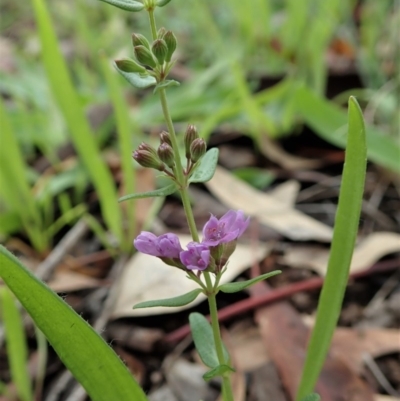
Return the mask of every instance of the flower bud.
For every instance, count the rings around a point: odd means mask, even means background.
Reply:
[[[162,131],[160,134],[160,144],[165,143],[166,143],[171,146],[172,146],[172,144],[169,133],[165,131]]]
[[[139,150],[134,151],[132,157],[142,166],[148,168],[153,168],[160,171],[164,171],[165,167],[164,162],[163,164],[156,154],[156,157],[153,153],[146,150],[141,150],[137,149]]]
[[[163,38],[167,46],[168,52],[167,50],[167,55],[165,60],[166,62],[170,62],[173,54],[175,52],[177,45],[177,41],[175,36],[172,31],[167,31],[164,36]]]
[[[168,51],[167,45],[163,39],[158,39],[153,42],[152,47],[152,51],[161,66],[163,64],[166,58]]]
[[[142,142],[138,147],[137,151],[138,150],[143,150],[147,151],[151,153],[156,157],[158,158],[156,149],[150,145],[144,142]]]
[[[190,151],[190,147],[193,141],[198,138],[197,128],[193,125],[188,125],[184,137],[185,151],[185,155],[187,159],[190,159],[191,155]]]
[[[165,163],[168,167],[172,168],[175,165],[174,154],[172,147],[166,143],[162,143],[159,147],[157,151],[157,153],[161,161]]]
[[[166,32],[167,32],[165,28],[163,27],[162,27],[158,30],[157,34],[157,38],[159,39],[163,39]]]
[[[154,68],[158,65],[155,58],[149,49],[147,49],[144,45],[134,46],[135,55],[138,61],[143,64],[148,66]]]
[[[115,63],[119,70],[129,73],[129,72],[140,73],[145,73],[146,69],[135,61],[130,59],[121,59],[119,60],[115,60]]]
[[[206,147],[206,143],[203,139],[199,138],[197,138],[191,143],[190,148],[190,157],[192,161],[192,162],[196,163],[206,152],[207,146]]]
[[[150,50],[150,44],[146,38],[146,37],[140,34],[134,33],[132,35],[132,42],[134,47],[139,46],[143,46]]]

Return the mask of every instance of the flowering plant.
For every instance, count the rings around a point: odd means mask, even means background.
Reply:
[[[195,345],[202,360],[211,369],[203,376],[207,380],[221,375],[224,401],[233,399],[229,376],[233,369],[228,354],[221,341],[216,304],[217,292],[237,292],[278,272],[274,272],[247,281],[220,285],[221,278],[235,249],[237,240],[249,226],[249,219],[240,211],[230,211],[220,218],[212,215],[203,228],[200,240],[187,193],[189,183],[210,181],[214,173],[218,156],[218,149],[207,150],[207,146],[193,125],[188,126],[180,148],[174,129],[167,104],[166,89],[180,83],[167,79],[174,62],[172,58],[177,45],[175,34],[162,28],[157,30],[154,15],[155,8],[165,6],[170,0],[102,0],[123,9],[134,12],[144,10],[148,12],[152,35],[151,41],[136,33],[132,35],[135,58],[115,61],[116,70],[134,86],[141,88],[152,87],[159,94],[168,132],[161,132],[158,150],[143,142],[133,154],[133,158],[143,167],[156,169],[169,180],[169,185],[151,192],[127,195],[120,200],[169,195],[176,191],[180,193],[193,240],[182,247],[176,234],[168,233],[158,236],[144,231],[133,241],[137,250],[160,258],[167,264],[185,272],[189,278],[197,283],[199,288],[177,297],[141,303],[134,308],[158,306],[176,306],[188,304],[203,292],[208,299],[212,325],[200,314],[192,313],[189,318]],[[146,396],[123,363],[100,336],[58,296],[39,280],[0,244],[0,276],[8,288],[0,288],[8,348],[17,350],[18,358],[24,359],[20,340],[22,335],[14,335],[8,324],[22,333],[22,323],[15,326],[17,308],[8,290],[12,291],[31,316],[37,326],[51,343],[65,365],[83,385],[92,399],[98,401],[120,400],[145,401]],[[349,101],[348,136],[345,163],[328,269],[318,307],[317,315],[296,397],[297,401],[319,401],[319,396],[309,393],[314,389],[327,353],[342,302],[357,230],[360,213],[367,151],[364,125],[361,110],[352,96]],[[54,32],[42,0],[33,0],[45,49],[57,50]],[[47,63],[50,71],[62,71],[59,52],[52,51]],[[22,398],[29,399],[29,379],[26,371],[25,380],[19,380]],[[120,220],[112,213],[105,213],[105,218],[119,232]],[[105,189],[106,197],[114,205],[114,197]],[[99,361],[108,369],[98,369]],[[99,164],[92,164],[97,173]],[[325,119],[327,112],[317,118]]]

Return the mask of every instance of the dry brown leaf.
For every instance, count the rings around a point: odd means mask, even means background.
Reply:
[[[213,179],[206,184],[209,190],[221,201],[230,208],[243,210],[245,214],[257,217],[260,222],[274,229],[283,235],[293,240],[317,240],[326,242],[330,242],[332,237],[332,228],[292,208],[271,196],[257,190],[240,180],[236,178],[226,170],[217,166]]]
[[[400,330],[392,329],[368,329],[362,330],[343,328],[336,328],[331,347],[332,354],[336,355],[346,362],[353,370],[360,373],[363,367],[363,354],[368,352],[373,358],[394,352],[400,352]]]
[[[350,271],[354,273],[371,266],[384,256],[391,253],[400,252],[400,234],[389,232],[378,232],[370,235],[357,244],[352,259]],[[281,261],[286,264],[292,267],[306,268],[310,268],[322,275],[325,275],[329,256],[329,250],[318,246],[297,246],[295,245],[287,250]]]
[[[399,398],[391,396],[378,394],[375,394],[374,401],[399,401]]]
[[[95,288],[102,286],[103,284],[102,280],[99,280],[88,276],[73,272],[69,271],[56,271],[53,277],[48,284],[53,291],[58,292],[69,292],[76,291],[84,289]]]
[[[280,201],[283,204],[288,207],[292,207],[294,206],[301,186],[299,182],[295,180],[289,180],[279,185],[272,190],[267,193],[271,196],[276,200]]]
[[[188,305],[180,307],[159,307],[139,309],[132,310],[132,307],[137,303],[151,300],[175,297],[196,289],[199,286],[193,281],[188,279],[183,271],[165,264],[159,259],[155,257],[139,253],[136,253],[128,263],[123,274],[122,280],[120,280],[121,287],[118,291],[119,295],[116,301],[114,310],[112,314],[112,318],[116,318],[130,316],[143,316],[173,313],[190,308],[206,299],[204,295],[200,294],[194,302]],[[265,244],[256,251],[250,246],[242,244],[238,244],[234,256],[230,261],[228,269],[222,278],[221,283],[226,283],[231,281],[249,267],[255,260],[259,260],[267,254],[270,250],[270,246]],[[177,235],[183,245],[192,241],[191,237],[184,235]]]
[[[291,399],[295,398],[303,367],[309,335],[309,330],[303,323],[299,315],[288,302],[279,302],[266,307],[256,310],[256,320],[269,355],[274,362],[279,372],[286,393],[290,395]],[[360,378],[344,361],[336,357],[330,352],[328,355],[316,387],[316,390],[324,401],[334,401],[340,399],[345,399],[349,401],[373,401],[373,394],[371,388],[364,382]],[[262,295],[272,290],[265,282],[261,284],[253,286],[250,291],[253,296]]]

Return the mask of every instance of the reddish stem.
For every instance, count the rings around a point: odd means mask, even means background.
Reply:
[[[218,318],[220,322],[225,321],[243,313],[274,302],[285,299],[298,292],[305,291],[309,291],[321,288],[323,283],[323,278],[317,277],[290,284],[284,287],[269,290],[268,292],[260,296],[254,296],[244,300],[235,303],[218,311]],[[375,263],[372,267],[350,274],[350,279],[356,279],[368,276],[375,273],[381,273],[393,270],[400,267],[399,258]],[[176,342],[181,340],[190,333],[190,326],[187,324],[180,328],[166,335],[164,339],[165,342]],[[209,315],[206,319],[210,320]]]

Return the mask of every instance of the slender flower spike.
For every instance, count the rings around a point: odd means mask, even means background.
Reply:
[[[158,237],[152,233],[144,231],[134,240],[134,245],[137,250],[143,253],[157,257],[164,258],[179,259],[180,254],[183,250],[180,244],[179,239],[175,234],[170,233],[164,234]]]
[[[187,269],[192,270],[205,270],[208,266],[210,262],[210,251],[207,245],[200,243],[192,242],[187,245],[188,250],[180,252],[180,258],[181,262],[185,265]]]
[[[208,246],[212,246],[213,247],[223,243],[227,243],[235,240],[242,235],[248,226],[250,218],[246,219],[242,211],[229,210],[225,215],[218,219],[214,216],[212,216],[203,228],[203,239],[202,243]]]

